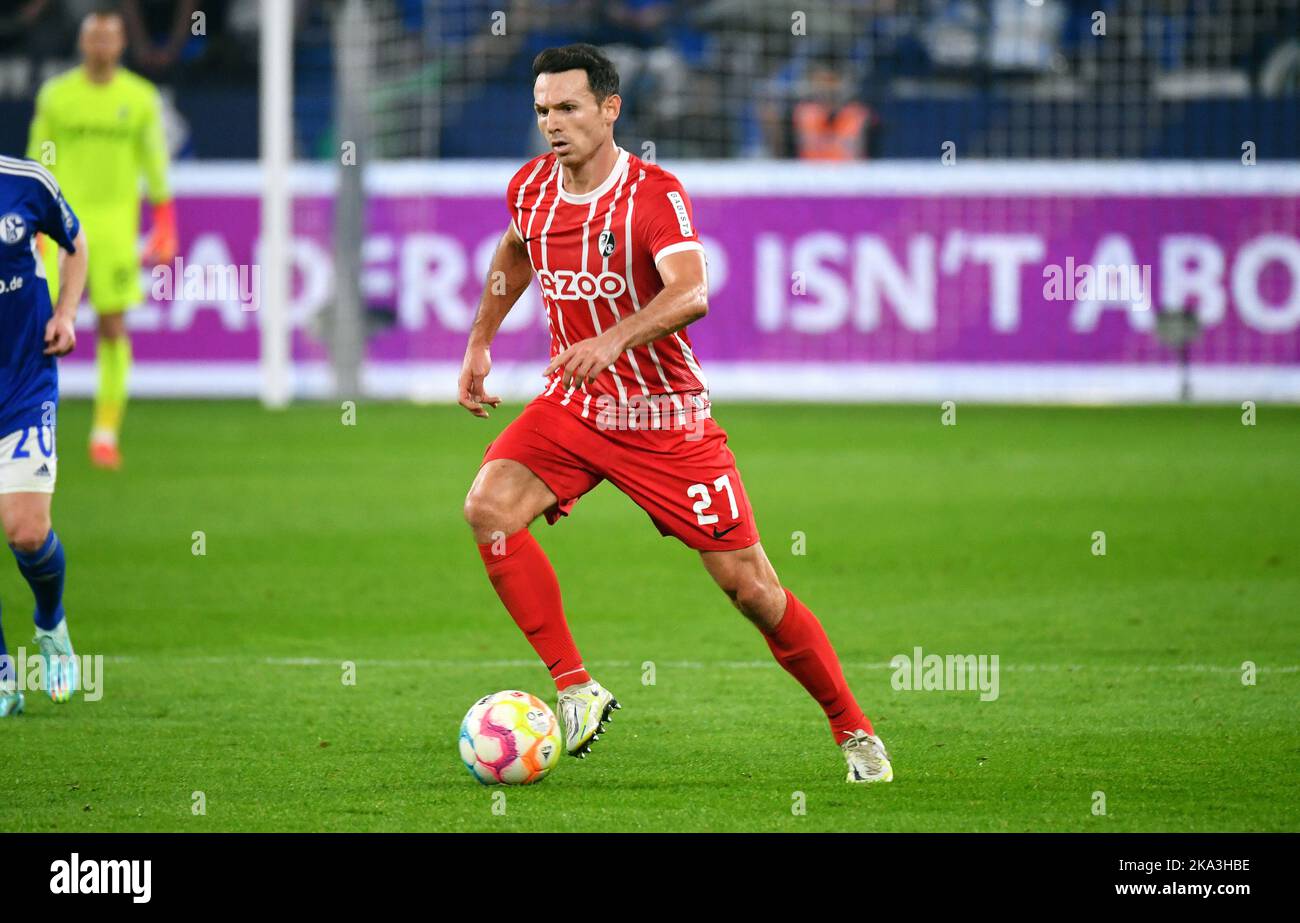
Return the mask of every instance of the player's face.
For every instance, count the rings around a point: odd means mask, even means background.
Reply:
[[[121,19],[115,16],[91,15],[83,22],[79,38],[79,47],[84,60],[93,66],[104,67],[115,66],[121,58],[125,45],[125,35]]]
[[[562,165],[572,168],[586,162],[601,145],[611,137],[613,125],[617,119],[621,103],[620,97],[612,94],[599,104],[588,85],[586,72],[581,69],[540,75],[535,82],[534,99],[539,130]]]

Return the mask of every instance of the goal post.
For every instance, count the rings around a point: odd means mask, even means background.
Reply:
[[[288,0],[271,0],[263,5],[260,40],[260,149],[262,173],[261,213],[260,288],[257,301],[260,335],[260,398],[267,408],[285,408],[292,398],[291,339],[289,316],[291,235],[292,231],[290,177],[293,153],[292,84],[292,53],[293,3]]]
[[[334,83],[337,135],[334,167],[338,178],[333,225],[335,264],[333,295],[324,324],[330,354],[335,398],[356,398],[361,390],[361,375],[365,349],[364,304],[361,284],[365,221],[364,171],[373,155],[367,108],[372,84],[374,45],[370,10],[365,0],[341,0],[331,7],[335,70]]]

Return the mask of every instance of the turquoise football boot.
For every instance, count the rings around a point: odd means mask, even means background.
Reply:
[[[45,688],[53,702],[61,704],[70,701],[72,694],[78,689],[79,677],[79,664],[70,640],[65,616],[53,630],[46,631],[38,628],[33,642],[39,646],[44,665]]]

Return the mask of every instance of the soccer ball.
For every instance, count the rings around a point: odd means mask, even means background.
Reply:
[[[460,755],[470,773],[482,784],[524,785],[541,781],[558,762],[562,744],[558,722],[554,714],[540,699],[526,692],[507,690],[483,697],[472,706],[462,722],[459,737]]]

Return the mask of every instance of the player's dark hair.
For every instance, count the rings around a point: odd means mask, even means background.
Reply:
[[[582,70],[586,72],[589,86],[598,103],[602,103],[608,96],[619,94],[619,75],[612,62],[598,47],[584,43],[577,43],[564,46],[548,48],[539,53],[533,61],[533,79],[544,73],[557,73],[572,70]]]

